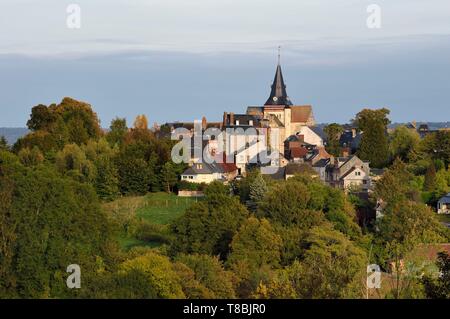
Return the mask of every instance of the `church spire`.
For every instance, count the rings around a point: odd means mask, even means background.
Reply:
[[[292,103],[287,95],[286,88],[283,77],[281,67],[281,48],[279,45],[278,50],[278,63],[275,76],[273,83],[271,87],[271,92],[269,97],[265,104],[266,105],[292,105]]]

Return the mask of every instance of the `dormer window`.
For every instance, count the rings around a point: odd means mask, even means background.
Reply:
[[[202,164],[197,164],[197,169],[202,169]]]

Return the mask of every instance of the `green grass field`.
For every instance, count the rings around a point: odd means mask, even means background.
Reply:
[[[136,212],[137,217],[139,217],[156,224],[167,225],[176,218],[183,214],[188,207],[200,199],[179,197],[173,194],[163,193],[153,193],[145,196],[145,199],[142,207],[138,208]]]
[[[201,199],[191,198],[185,198],[179,197],[173,194],[163,193],[151,193],[147,195],[136,197],[127,197],[121,198],[113,202],[104,204],[104,209],[118,225],[129,224],[131,220],[136,220],[141,219],[154,224],[165,226],[169,224],[175,219],[183,214],[188,207]],[[126,234],[126,231],[119,235],[117,239],[121,247],[126,251],[134,247],[157,247],[162,245],[162,242],[152,241],[143,241]]]

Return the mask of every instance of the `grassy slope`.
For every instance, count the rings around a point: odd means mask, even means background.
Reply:
[[[181,198],[173,194],[161,193],[152,193],[145,196],[135,197],[127,197],[121,198],[113,202],[104,204],[104,209],[109,212],[114,211],[116,215],[125,216],[129,216],[126,218],[141,218],[152,223],[162,225],[167,225],[176,218],[184,213],[184,212],[192,203],[196,202],[196,198]],[[147,242],[121,234],[118,238],[119,243],[125,251],[137,246],[156,247],[161,244],[157,242]]]
[[[197,200],[194,198],[181,198],[173,194],[161,193],[148,194],[150,195],[145,196],[145,201],[144,205],[137,210],[137,217],[139,217],[156,224],[167,225],[176,218],[184,213],[184,212],[190,205]]]

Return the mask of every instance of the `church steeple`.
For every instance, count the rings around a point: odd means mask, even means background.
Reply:
[[[279,46],[278,59],[278,63],[275,76],[273,83],[271,87],[271,92],[269,97],[265,104],[266,105],[293,105],[289,98],[286,91],[286,85],[285,85],[282,73],[280,59],[280,48]]]

